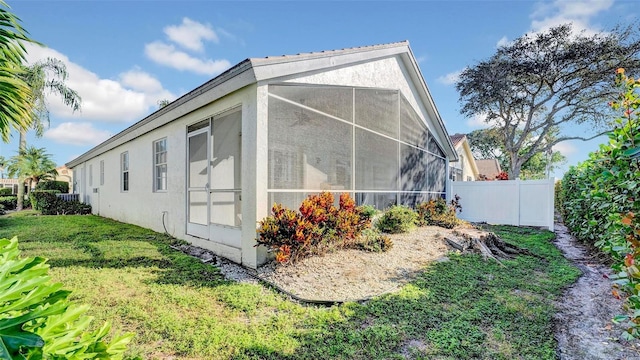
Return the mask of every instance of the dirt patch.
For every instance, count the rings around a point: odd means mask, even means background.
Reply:
[[[418,228],[410,233],[390,235],[394,245],[389,251],[382,253],[375,253],[356,250],[347,250],[330,253],[323,256],[306,258],[293,265],[277,266],[273,262],[258,269],[258,277],[275,284],[284,290],[303,299],[327,301],[359,300],[368,298],[395,290],[414,278],[427,264],[443,257],[448,250],[442,238],[451,231],[438,227],[429,226]]]
[[[556,238],[553,242],[573,264],[582,270],[583,274],[578,281],[566,290],[557,303],[558,312],[555,317],[555,335],[558,342],[558,354],[561,359],[571,360],[600,359],[640,359],[640,342],[636,341],[630,343],[618,339],[623,329],[611,323],[611,319],[622,311],[622,301],[615,299],[611,293],[611,282],[608,278],[611,274],[610,268],[598,262],[596,258],[590,255],[587,249],[569,234],[568,230],[562,223],[555,223]]]

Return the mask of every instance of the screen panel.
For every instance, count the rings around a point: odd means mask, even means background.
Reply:
[[[352,136],[353,126],[342,122],[301,108],[289,103],[273,98],[269,98],[269,188],[274,189],[344,190],[351,189],[352,165]]]

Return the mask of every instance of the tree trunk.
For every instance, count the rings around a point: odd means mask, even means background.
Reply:
[[[16,208],[17,211],[21,211],[24,206],[24,197],[25,193],[24,188],[24,183],[25,179],[21,176],[19,176],[18,181],[17,205]],[[19,156],[26,148],[26,130],[20,130],[19,135]]]
[[[521,167],[522,165],[520,161],[520,159],[517,153],[512,152],[508,155],[510,155],[510,161],[509,178],[510,180],[514,180],[518,178],[521,171]]]
[[[519,248],[505,242],[492,232],[487,232],[480,229],[467,228],[469,229],[456,229],[451,234],[444,238],[447,244],[451,247],[463,253],[471,252],[481,254],[485,260],[489,258],[493,259],[502,265],[501,260],[506,260],[513,259],[518,255],[527,255],[536,257],[540,257],[532,253],[528,250],[524,248]]]

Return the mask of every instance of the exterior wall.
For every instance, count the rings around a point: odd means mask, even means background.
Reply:
[[[476,181],[475,177],[471,163],[470,158],[471,154],[465,150],[464,146],[460,146],[462,147],[456,149],[459,157],[463,160],[455,162],[457,168],[462,168],[462,181]]]
[[[186,235],[186,148],[187,126],[242,104],[243,157],[242,166],[243,207],[242,211],[244,224],[255,224],[255,196],[248,196],[251,192],[251,170],[255,165],[250,136],[243,135],[256,134],[255,122],[256,114],[255,86],[250,86],[202,107],[165,125],[114,148],[75,167],[76,181],[81,200],[91,204],[93,213],[161,232],[166,231],[171,235],[191,242],[198,246],[210,249],[221,255],[238,262],[242,262],[241,250],[213,242]],[[167,192],[153,192],[153,142],[165,137],[167,141]],[[121,191],[120,155],[126,150],[129,154],[129,192]],[[250,240],[252,247],[255,242],[255,227],[242,231],[243,241],[242,248],[248,249],[244,242]],[[255,267],[255,248],[253,256],[248,252],[247,265]],[[100,161],[104,161],[104,185],[100,184]]]
[[[544,180],[532,180],[524,181],[518,180],[496,181],[450,182],[451,194],[459,195],[463,211],[457,215],[462,219],[473,222],[486,222],[492,224],[535,226],[546,227],[553,232],[554,226],[554,178]]]

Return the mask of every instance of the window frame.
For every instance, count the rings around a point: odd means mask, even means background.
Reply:
[[[130,188],[130,163],[129,152],[125,151],[120,154],[120,188],[121,192],[128,192]],[[124,178],[126,173],[126,179]]]
[[[100,163],[99,167],[100,173],[100,186],[103,186],[104,184],[104,160],[101,160]]]
[[[153,177],[152,181],[153,185],[153,192],[168,192],[168,156],[167,137],[163,137],[163,138],[153,141],[152,146]],[[164,182],[160,182],[164,184],[164,186],[162,189],[158,187],[158,182],[160,174],[159,169],[164,165]],[[161,142],[164,142],[164,151],[158,152],[156,145]],[[164,162],[159,164],[157,161],[158,155],[164,152]]]
[[[92,164],[89,164],[89,187],[92,187],[93,185],[93,168]]]

